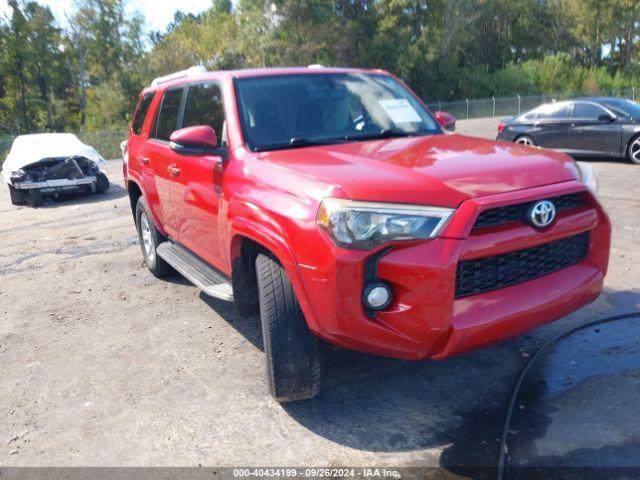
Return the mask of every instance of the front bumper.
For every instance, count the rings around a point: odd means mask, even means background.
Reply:
[[[311,328],[321,337],[340,346],[382,355],[408,359],[441,358],[467,351],[505,339],[558,319],[596,299],[601,291],[608,264],[610,237],[610,224],[607,216],[595,198],[578,181],[472,199],[462,204],[439,238],[430,241],[395,246],[379,259],[378,278],[389,283],[394,291],[394,301],[388,309],[377,313],[373,319],[365,313],[361,300],[366,259],[373,253],[338,249],[328,239],[323,244],[327,250],[318,249],[313,257],[297,263],[304,290],[306,314]],[[487,257],[541,245],[588,231],[590,236],[587,258],[574,265],[544,276],[500,289],[459,298],[455,297],[456,268],[459,261]],[[522,224],[489,229],[481,234],[470,232],[479,213],[485,209],[561,195],[582,191],[587,204],[559,215],[557,221],[543,232]]]
[[[43,192],[50,191],[55,191],[58,189],[66,189],[70,187],[75,187],[97,183],[97,178],[94,176],[88,176],[77,179],[59,179],[40,182],[17,182],[12,184],[13,187],[20,190],[29,190],[38,189]]]

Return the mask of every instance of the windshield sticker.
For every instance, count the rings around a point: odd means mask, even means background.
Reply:
[[[388,99],[386,100],[379,100],[378,102],[385,112],[395,124],[410,123],[419,123],[423,121],[417,112],[406,99]]]

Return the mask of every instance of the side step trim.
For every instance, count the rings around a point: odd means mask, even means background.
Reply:
[[[206,294],[224,301],[233,301],[233,291],[230,279],[225,275],[185,248],[178,244],[170,241],[165,241],[156,248],[156,253],[176,270]]]

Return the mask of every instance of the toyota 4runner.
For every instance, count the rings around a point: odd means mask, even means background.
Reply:
[[[124,175],[146,266],[159,278],[176,269],[208,295],[234,303],[241,316],[260,315],[270,391],[278,401],[301,400],[318,394],[320,382],[319,338],[342,347],[404,359],[443,358],[511,337],[564,316],[596,299],[601,291],[609,257],[610,223],[597,199],[594,172],[588,164],[578,164],[562,153],[447,133],[441,124],[451,124],[451,116],[437,111],[434,116],[411,90],[394,76],[383,71],[318,67],[212,72],[196,67],[154,80],[139,96],[124,157]]]

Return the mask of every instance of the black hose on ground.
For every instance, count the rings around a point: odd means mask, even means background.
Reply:
[[[640,317],[640,312],[631,313],[603,318],[581,325],[575,327],[554,337],[537,350],[520,374],[514,386],[508,406],[501,438],[497,479],[504,480],[505,475],[507,448],[507,444],[509,429],[518,395],[525,377],[535,362],[549,346],[577,331],[596,325],[614,321]]]

